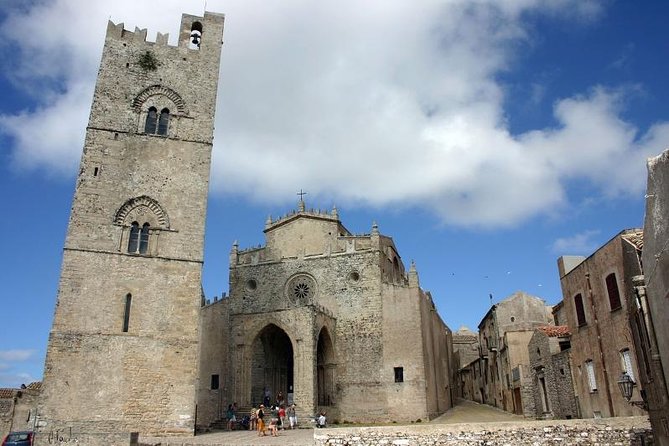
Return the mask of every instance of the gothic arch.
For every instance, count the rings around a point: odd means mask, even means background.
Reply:
[[[271,402],[275,402],[275,397],[280,390],[285,397],[294,390],[294,351],[293,342],[289,334],[275,323],[267,323],[254,337],[251,346],[251,401],[257,403],[263,401],[265,393],[269,394]]]
[[[137,113],[141,113],[142,106],[151,96],[162,95],[166,97],[176,105],[178,113],[182,115],[188,115],[188,113],[185,102],[177,92],[167,87],[160,85],[153,85],[146,88],[135,97],[132,103],[133,108]]]
[[[324,325],[319,332],[317,343],[316,362],[317,376],[317,400],[318,406],[331,406],[336,404],[335,398],[336,380],[336,367],[334,349],[332,337],[328,328]]]
[[[156,223],[161,227],[168,230],[170,226],[168,215],[156,200],[148,196],[144,195],[126,201],[119,209],[115,215],[114,222],[119,225],[129,225],[128,216],[135,210],[142,207],[148,208],[154,215],[156,219]]]

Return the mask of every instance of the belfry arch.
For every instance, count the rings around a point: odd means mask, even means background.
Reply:
[[[320,331],[317,343],[317,359],[316,363],[317,375],[317,402],[318,406],[331,406],[336,404],[335,397],[335,392],[336,368],[333,344],[332,339],[327,327],[323,327]]]
[[[278,391],[282,391],[285,397],[294,390],[294,352],[291,340],[287,333],[275,324],[268,324],[258,334],[255,338],[252,345],[251,374],[251,401],[256,404],[262,402],[265,392],[269,391],[270,397],[273,404]]]

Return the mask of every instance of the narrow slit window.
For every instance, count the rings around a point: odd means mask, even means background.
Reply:
[[[586,322],[585,312],[582,295],[580,293],[574,296],[574,302],[576,311],[578,326],[586,325],[587,321]]]
[[[128,253],[136,253],[138,250],[140,230],[138,222],[133,222],[131,226],[129,237],[128,246]]]
[[[404,382],[403,371],[403,367],[395,367],[394,370],[394,380],[396,383],[400,383]]]
[[[156,133],[157,123],[157,109],[154,107],[150,107],[148,111],[146,120],[145,125],[145,133],[152,134]]]
[[[219,375],[217,374],[212,374],[211,377],[211,390],[218,390],[219,388]]]
[[[126,295],[124,312],[123,327],[123,332],[128,332],[129,328],[130,311],[131,305],[132,297],[131,293]]]

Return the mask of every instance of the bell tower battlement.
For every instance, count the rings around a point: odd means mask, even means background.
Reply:
[[[90,118],[89,127],[124,132],[142,131],[149,109],[153,106],[159,116],[162,107],[169,109],[172,122],[168,135],[175,138],[212,143],[213,135],[213,120],[220,62],[224,15],[206,12],[203,17],[184,14],[182,18],[178,46],[168,45],[169,34],[158,33],[155,42],[146,41],[147,29],[137,29],[133,32],[124,29],[123,23],[117,24],[109,21]],[[117,110],[114,104],[124,103],[129,106]]]

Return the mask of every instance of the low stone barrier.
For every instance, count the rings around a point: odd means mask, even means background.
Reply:
[[[420,425],[323,429],[315,431],[314,444],[318,446],[433,446],[438,445],[479,446],[498,445],[502,446],[583,445],[649,446],[653,444],[650,425],[647,417],[627,417],[623,418],[506,422],[480,424],[476,423],[445,425]]]

